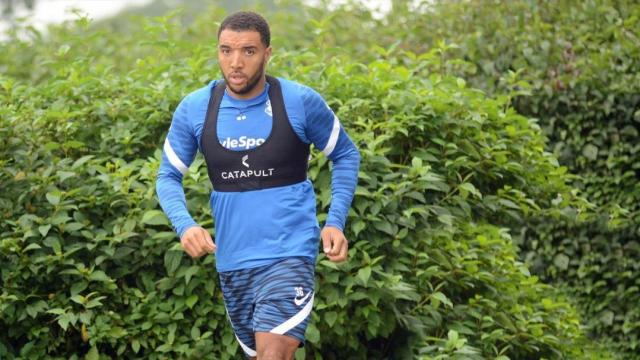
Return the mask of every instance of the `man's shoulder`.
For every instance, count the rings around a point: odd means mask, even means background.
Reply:
[[[309,91],[313,91],[314,90],[310,87],[299,82],[289,79],[279,77],[276,79],[278,79],[280,83],[283,90],[284,91],[290,91],[301,95]]]
[[[306,104],[315,100],[322,100],[321,95],[314,89],[312,87],[290,79],[278,78],[279,81],[283,90],[284,97],[292,97],[298,99],[302,104]]]

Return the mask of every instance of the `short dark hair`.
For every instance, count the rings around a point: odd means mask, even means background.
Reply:
[[[219,39],[221,32],[226,29],[237,31],[243,31],[252,30],[256,31],[260,34],[262,43],[268,48],[270,45],[270,30],[267,21],[260,15],[254,12],[246,11],[240,11],[229,15],[223,20],[218,31],[218,39]]]

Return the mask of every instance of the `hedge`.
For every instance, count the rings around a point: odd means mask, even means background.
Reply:
[[[441,55],[450,60],[441,70],[465,78],[471,85],[495,96],[506,96],[512,100],[514,108],[523,115],[537,119],[548,140],[546,147],[570,173],[578,175],[571,181],[596,207],[585,222],[576,222],[574,212],[567,211],[565,220],[540,219],[511,225],[522,256],[538,275],[563,287],[569,287],[587,321],[589,332],[594,339],[609,338],[628,358],[639,359],[640,277],[638,261],[640,228],[640,195],[637,135],[640,129],[640,34],[639,30],[640,8],[637,2],[625,0],[555,1],[401,1],[394,1],[391,13],[382,19],[375,19],[354,2],[348,2],[338,10],[341,21],[318,22],[323,37],[319,44],[357,43],[358,47],[347,47],[338,51],[368,61],[377,54],[366,50],[378,47],[378,53],[403,61],[403,49],[422,52],[447,44],[453,49]],[[310,31],[298,44],[313,40],[314,33]],[[347,31],[355,24],[364,31]]]
[[[553,156],[544,151],[544,138],[535,120],[517,114],[506,97],[491,98],[466,85],[465,80],[440,70],[452,64],[443,60],[444,47],[420,54],[404,52],[402,63],[379,54],[366,63],[326,54],[340,52],[332,48],[316,51],[292,48],[279,50],[271,65],[272,73],[310,84],[324,95],[362,151],[360,181],[345,233],[351,241],[350,262],[338,266],[319,257],[317,281],[319,292],[308,334],[307,355],[320,359],[406,358],[443,359],[475,358],[522,359],[604,358],[613,356],[595,348],[582,336],[578,314],[559,291],[540,282],[519,259],[504,219],[522,220],[537,216],[558,216],[567,208],[582,209],[589,205],[568,185],[569,177]],[[1,44],[3,54],[23,52],[32,64],[30,73],[21,72],[12,60],[3,56],[1,66],[12,70],[0,75],[0,110],[1,152],[0,241],[0,315],[0,355],[4,358],[190,358],[208,356],[227,360],[241,355],[226,319],[214,268],[214,256],[195,261],[185,257],[153,193],[161,146],[173,109],[184,95],[218,75],[209,17],[220,15],[219,8],[186,27],[170,16],[133,26],[129,38],[91,28],[85,19],[58,29],[48,38],[36,34],[29,46],[18,40]],[[208,207],[209,186],[202,158],[196,159],[185,179],[190,210],[205,227],[213,228]],[[315,151],[309,171],[318,195],[319,221],[324,220],[330,199],[328,161]]]

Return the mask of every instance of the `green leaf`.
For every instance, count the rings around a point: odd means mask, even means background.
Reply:
[[[65,224],[64,229],[65,232],[73,232],[82,229],[84,226],[84,224],[76,222],[70,222],[72,223]]]
[[[59,316],[57,322],[60,327],[64,330],[66,331],[70,323],[76,324],[74,323],[77,321],[77,317],[74,314],[65,312]]]
[[[319,262],[322,266],[330,268],[334,270],[339,270],[339,268],[336,263],[333,262],[329,260],[322,260]]]
[[[88,283],[87,282],[82,280],[78,281],[76,279],[70,289],[70,294],[73,296],[78,294],[83,291],[88,287]],[[76,272],[77,274],[77,269]]]
[[[392,236],[395,235],[394,229],[392,225],[388,222],[384,221],[375,221],[373,224],[376,229],[382,231],[387,234]]]
[[[352,226],[352,230],[355,236],[359,236],[358,235],[366,226],[364,222],[360,220],[358,220],[354,222]]]
[[[313,323],[310,323],[307,328],[307,330],[305,334],[306,336],[306,340],[310,342],[310,343],[317,344],[320,342],[320,333],[317,328]]]
[[[141,222],[148,225],[168,225],[168,221],[166,215],[162,212],[158,210],[150,210],[146,212],[145,212],[142,218]]]
[[[165,268],[168,274],[173,274],[177,270],[180,265],[183,255],[183,251],[169,250],[165,252],[164,262]]]
[[[604,325],[609,326],[613,325],[615,315],[613,311],[609,310],[605,310],[600,316],[600,320]]]
[[[134,339],[131,343],[131,347],[134,353],[138,353],[140,349],[140,342],[136,339]]]
[[[173,347],[173,344],[166,343],[168,344],[159,345],[155,350],[158,352],[163,353],[171,351]]]
[[[114,326],[110,328],[108,332],[109,337],[116,339],[121,338],[127,336],[128,332],[123,328],[118,326]]]
[[[86,300],[83,296],[79,295],[75,295],[71,297],[70,296],[70,301],[71,300],[79,304],[84,304]]]
[[[22,357],[23,358],[28,358],[30,354],[34,347],[35,343],[36,342],[32,341],[27,343],[20,349],[20,354]],[[5,350],[5,351],[2,352],[6,352],[7,351],[5,349],[0,347],[0,349]]]
[[[97,270],[95,271],[93,271],[89,276],[89,280],[103,282],[109,282],[111,279],[103,272],[105,271]]]
[[[200,269],[200,267],[196,265],[193,265],[187,269],[184,276],[185,276],[185,281],[187,285],[194,274],[195,275]]]
[[[201,332],[198,326],[193,326],[191,330],[191,339],[194,340],[198,340],[201,336]]]
[[[506,328],[512,331],[517,331],[517,329],[514,324],[512,320],[510,319],[508,315],[501,311],[494,313],[494,317],[497,321],[500,324]]]
[[[330,311],[325,313],[323,318],[330,327],[333,327],[337,319],[338,315],[335,311]]]
[[[357,277],[363,285],[363,286],[367,286],[371,273],[372,270],[370,266],[366,266],[358,270]]]
[[[476,197],[476,198],[481,199],[482,197],[482,195],[476,187],[471,183],[464,183],[458,186],[463,191],[470,193]]]
[[[90,160],[96,156],[92,155],[85,155],[76,160],[71,167],[71,168],[75,169],[80,167],[86,163]]]
[[[65,310],[60,308],[54,308],[47,311],[45,312],[56,315],[60,315],[65,313]]]
[[[95,345],[91,347],[91,348],[87,353],[85,357],[85,360],[100,360],[100,355],[96,346]]]
[[[86,309],[90,309],[101,306],[104,304],[100,301],[105,298],[103,295],[103,297],[99,297],[94,299],[92,299],[86,303],[85,307]]]
[[[28,315],[32,318],[36,318],[37,314],[41,312],[48,308],[48,307],[47,303],[41,300],[37,301],[37,302],[30,304],[26,307],[26,311]]]
[[[39,233],[43,236],[41,237],[45,237],[48,233],[51,228],[51,225],[49,224],[45,225],[43,225],[38,227]]]
[[[55,142],[47,142],[44,146],[45,150],[50,151],[56,150],[56,149],[60,148],[60,144],[59,144]]]
[[[451,308],[453,308],[453,305],[449,298],[447,296],[440,292],[437,292],[431,295],[432,299],[436,299],[438,302],[442,303]],[[438,307],[435,305],[434,305],[434,306]]]
[[[64,44],[59,47],[57,52],[56,53],[57,56],[63,56],[67,54],[70,49],[70,47],[68,44]],[[93,360],[92,358],[91,360]]]
[[[65,180],[73,177],[77,175],[76,174],[75,172],[63,171],[57,171],[57,176],[59,177],[60,181],[60,182],[64,182]]]
[[[569,257],[564,254],[560,253],[554,257],[553,264],[561,270],[567,270],[569,265],[570,260]]]
[[[93,316],[93,313],[90,311],[87,311],[83,312],[78,315],[78,319],[79,319],[81,323],[86,325],[91,323],[91,320]]]
[[[75,140],[69,140],[71,141],[67,141],[62,145],[65,147],[76,149],[81,148],[85,146],[85,143]]]
[[[437,217],[438,221],[446,225],[451,226],[453,225],[453,216],[446,214],[442,214]]]
[[[26,252],[30,250],[35,250],[43,248],[38,244],[36,243],[32,243],[23,249],[23,252]]]
[[[59,190],[53,190],[55,191],[48,192],[45,196],[49,203],[55,206],[59,204],[62,194]]]
[[[185,303],[191,310],[195,304],[198,300],[198,296],[194,294],[193,294],[186,299]]]
[[[169,332],[167,338],[168,343],[173,344],[175,340],[175,333],[177,329],[177,325],[176,323],[172,323],[168,325],[168,328]]]
[[[583,149],[583,155],[590,160],[596,160],[598,156],[598,147],[592,144],[587,144]]]
[[[44,245],[48,247],[52,248],[55,254],[60,254],[62,249],[61,248],[61,244],[57,237],[49,236],[43,242]]]

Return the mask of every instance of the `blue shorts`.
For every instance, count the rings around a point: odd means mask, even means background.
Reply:
[[[291,257],[278,260],[274,264],[253,268],[219,273],[224,300],[230,322],[241,347],[248,356],[256,356],[255,332],[267,332],[290,336],[300,341],[302,347],[304,343],[304,335],[313,305],[314,295],[314,279],[315,265],[311,259],[303,257]]]

